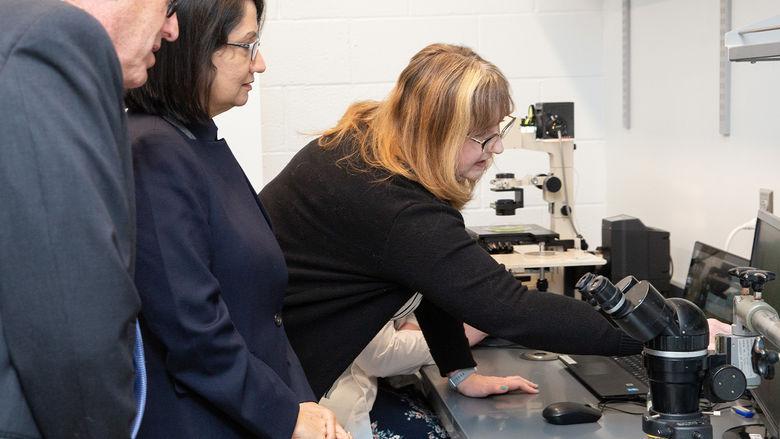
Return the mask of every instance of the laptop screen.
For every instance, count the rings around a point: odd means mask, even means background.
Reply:
[[[727,323],[732,323],[732,312],[733,296],[741,294],[741,289],[738,280],[729,276],[728,271],[731,267],[745,266],[749,265],[749,260],[697,241],[694,246],[684,290],[684,298],[694,303],[702,309],[708,317],[714,317]]]

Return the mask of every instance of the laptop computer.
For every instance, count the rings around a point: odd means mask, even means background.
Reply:
[[[591,355],[563,355],[559,357],[570,373],[602,401],[615,400],[644,400],[649,391],[649,381],[642,362],[641,354],[627,357],[611,357]]]
[[[737,279],[729,276],[728,272],[730,268],[749,265],[749,260],[706,244],[697,241],[694,246],[683,294],[684,298],[692,302],[702,309],[708,318],[716,318],[727,323],[732,323],[732,312],[733,296],[741,294],[741,287]]]
[[[708,317],[714,317],[730,324],[732,319],[731,306],[734,295],[742,293],[738,281],[728,276],[728,269],[739,266],[748,266],[749,260],[697,241],[694,246],[683,295],[687,299],[698,305]],[[602,401],[613,400],[641,399],[645,397],[649,389],[649,383],[640,355],[625,357],[611,357],[584,355],[562,355],[560,359],[571,373]]]

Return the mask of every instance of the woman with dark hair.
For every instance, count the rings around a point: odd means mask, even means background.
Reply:
[[[415,313],[436,364],[457,391],[473,397],[506,392],[515,387],[510,378],[486,377],[476,372],[462,323],[530,347],[558,352],[611,355],[638,354],[641,344],[614,328],[587,303],[560,295],[528,290],[469,237],[459,210],[470,200],[476,183],[490,163],[493,155],[503,152],[502,135],[513,119],[507,117],[513,108],[508,82],[498,68],[465,47],[434,43],[414,55],[385,101],[363,101],[351,105],[337,125],[303,148],[274,180],[265,186],[260,195],[277,227],[276,232],[291,274],[284,307],[288,335],[317,396],[322,396],[392,316],[417,291],[423,297]]]
[[[286,336],[281,315],[282,300],[287,283],[286,266],[263,207],[226,142],[218,138],[213,116],[246,103],[254,74],[266,70],[258,49],[259,26],[265,5],[262,0],[186,0],[178,4],[179,42],[162,46],[145,86],[127,93],[130,135],[133,149],[137,207],[137,260],[135,281],[142,300],[141,324],[146,351],[149,396],[138,438],[349,438],[331,412],[318,404]]]

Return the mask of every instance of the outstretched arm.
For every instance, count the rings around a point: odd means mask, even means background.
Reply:
[[[391,231],[388,235],[384,269],[389,277],[423,295],[424,299],[455,320],[459,319],[492,335],[514,341],[528,347],[566,353],[621,355],[640,352],[641,345],[614,327],[588,304],[565,296],[528,290],[489,255],[467,234],[462,218],[456,210],[448,206],[431,203],[418,203],[409,206],[397,216]],[[447,359],[445,346],[437,347],[447,339],[439,336],[434,343],[428,332],[437,330],[435,320],[428,329],[421,313],[417,315],[437,363],[441,366],[440,358]],[[446,329],[448,336],[455,329]],[[459,368],[468,366],[454,365]]]

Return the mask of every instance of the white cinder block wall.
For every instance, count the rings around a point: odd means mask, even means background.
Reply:
[[[577,172],[575,194],[577,219],[588,240],[595,246],[600,242],[600,221],[605,211],[604,103],[605,93],[603,51],[603,3],[598,0],[427,0],[421,1],[335,0],[270,0],[261,49],[269,69],[259,77],[262,113],[262,181],[269,182],[312,137],[304,135],[333,126],[351,102],[367,99],[383,99],[412,55],[429,43],[440,42],[467,45],[503,70],[511,82],[518,113],[524,113],[528,104],[537,102],[574,101],[577,142],[575,165]],[[488,204],[500,197],[483,186],[464,212],[467,224],[534,223],[549,226],[549,216],[538,189],[526,188],[526,207],[513,217],[495,217]],[[525,151],[508,151],[497,158],[487,177],[499,172],[515,172],[517,176],[547,172],[549,168],[547,155]]]
[[[351,101],[383,98],[412,54],[433,41],[468,45],[501,68],[511,81],[518,113],[524,113],[526,105],[537,102],[575,101],[577,145],[575,156],[575,211],[581,229],[593,248],[600,243],[600,218],[622,213],[638,216],[648,225],[670,230],[676,283],[683,283],[694,240],[700,240],[721,247],[731,229],[755,216],[761,186],[780,191],[780,144],[775,129],[780,112],[780,63],[732,64],[732,133],[727,138],[718,134],[718,86],[719,2],[710,0],[632,0],[631,69],[632,127],[626,131],[621,124],[621,0],[401,0],[392,2],[371,0],[270,0],[261,49],[268,65],[247,107],[227,113],[219,124],[257,188],[274,177],[311,136],[302,135],[333,126]],[[495,217],[488,207],[498,196],[483,185],[463,213],[469,225],[509,222],[550,224],[539,190],[526,188],[526,207],[515,217]],[[498,157],[487,178],[498,172],[537,173],[548,170],[547,156],[527,151],[507,151]],[[775,0],[733,0],[733,27],[740,27],[780,13]],[[736,237],[730,250],[748,257],[753,234],[744,231]]]
[[[780,62],[732,63],[731,136],[719,135],[718,93],[719,51],[719,2],[711,0],[631,0],[632,102],[632,125],[630,130],[622,129],[620,67],[620,0],[605,0],[604,22],[605,26],[606,122],[607,215],[626,213],[639,217],[647,224],[670,231],[672,255],[675,267],[674,282],[684,283],[694,241],[699,240],[722,248],[731,229],[756,216],[759,188],[766,187],[780,192],[780,141],[776,131],[780,114]],[[732,27],[737,28],[780,14],[780,6],[775,0],[732,0]],[[753,232],[740,232],[733,241],[730,251],[749,257]]]

